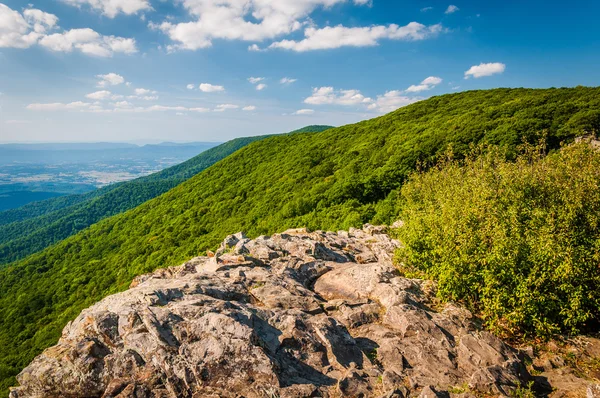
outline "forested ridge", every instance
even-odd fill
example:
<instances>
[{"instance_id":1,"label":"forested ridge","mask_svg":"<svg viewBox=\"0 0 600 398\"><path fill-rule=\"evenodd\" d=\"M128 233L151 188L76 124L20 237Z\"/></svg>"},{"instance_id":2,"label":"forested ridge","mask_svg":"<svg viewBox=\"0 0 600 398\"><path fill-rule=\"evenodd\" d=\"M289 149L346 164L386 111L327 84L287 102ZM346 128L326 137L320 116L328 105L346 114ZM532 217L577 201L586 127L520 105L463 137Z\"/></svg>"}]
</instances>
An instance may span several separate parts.
<instances>
[{"instance_id":1,"label":"forested ridge","mask_svg":"<svg viewBox=\"0 0 600 398\"><path fill-rule=\"evenodd\" d=\"M154 174L129 181L108 186L86 194L61 197L27 205L20 208L0 213L0 220L14 220L0 226L0 264L5 264L22 258L39 251L105 218L133 208L173 188L213 164L252 142L262 139L268 136L237 138L210 149L187 161ZM308 126L290 133L323 131L331 126Z\"/></svg>"},{"instance_id":2,"label":"forested ridge","mask_svg":"<svg viewBox=\"0 0 600 398\"><path fill-rule=\"evenodd\" d=\"M388 223L396 218L401 208L399 190L403 183L419 164L430 164L451 145L456 156L468 151L471 144L481 142L505 146L509 155L523 141L536 142L543 134L551 147L600 128L600 89L579 87L571 89L501 89L467 92L436 97L405 107L382 117L320 132L275 136L252 143L162 195L126 212L106 219L53 246L0 270L0 370L4 389L14 382L13 376L37 354L56 341L63 326L83 309L106 295L125 289L133 277L160 267L174 265L212 248L228 234L243 230L251 236L271 233L293 227L336 230L360 225L365 222Z\"/></svg>"}]
</instances>

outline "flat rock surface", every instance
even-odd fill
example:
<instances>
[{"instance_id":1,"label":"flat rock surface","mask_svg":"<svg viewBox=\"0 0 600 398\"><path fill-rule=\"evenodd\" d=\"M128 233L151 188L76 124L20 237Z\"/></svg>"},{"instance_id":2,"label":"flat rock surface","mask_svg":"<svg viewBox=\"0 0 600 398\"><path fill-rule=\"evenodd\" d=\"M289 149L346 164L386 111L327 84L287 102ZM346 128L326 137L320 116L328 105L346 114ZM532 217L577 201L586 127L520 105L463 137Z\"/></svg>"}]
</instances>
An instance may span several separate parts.
<instances>
[{"instance_id":1,"label":"flat rock surface","mask_svg":"<svg viewBox=\"0 0 600 398\"><path fill-rule=\"evenodd\" d=\"M108 297L84 311L64 328L60 341L37 357L17 378L20 386L12 389L11 397L417 397L448 396L456 391L497 396L511 395L519 385L526 385L531 378L516 350L477 326L477 322L468 311L454 304L433 308L435 286L432 282L400 277L390 261L399 243L387 236L385 228L367 225L362 230L352 229L348 232L310 232L300 229L250 240L241 234L228 236L217 252L208 257L198 257L180 266L163 269L135 279L127 291Z\"/></svg>"}]
</instances>

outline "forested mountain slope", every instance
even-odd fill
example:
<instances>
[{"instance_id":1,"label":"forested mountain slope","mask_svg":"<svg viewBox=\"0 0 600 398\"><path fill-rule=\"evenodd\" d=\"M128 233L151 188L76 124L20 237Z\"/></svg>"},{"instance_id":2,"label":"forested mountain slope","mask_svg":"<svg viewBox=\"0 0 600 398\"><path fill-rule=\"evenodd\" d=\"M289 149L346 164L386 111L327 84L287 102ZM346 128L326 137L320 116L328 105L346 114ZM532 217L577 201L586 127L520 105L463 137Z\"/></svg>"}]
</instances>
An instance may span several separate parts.
<instances>
[{"instance_id":1,"label":"forested mountain slope","mask_svg":"<svg viewBox=\"0 0 600 398\"><path fill-rule=\"evenodd\" d=\"M397 213L397 190L419 162L429 161L451 144L456 154L465 151L470 144L482 141L514 147L524 140L536 142L542 133L547 134L551 146L600 127L600 88L578 88L573 89L501 89L468 92L431 98L378 118L321 132L276 136L252 143L166 193L127 212L104 220L54 246L0 270L0 367L4 388L13 383L12 377L45 347L56 342L64 325L86 307L108 294L125 289L133 277L160 267L177 264L212 248L231 232L243 230L253 237L299 226L335 230L370 222L390 222Z\"/></svg>"},{"instance_id":2,"label":"forested mountain slope","mask_svg":"<svg viewBox=\"0 0 600 398\"><path fill-rule=\"evenodd\" d=\"M44 201L6 212L0 213L0 219L14 219L12 223L0 225L0 264L12 262L43 249L105 218L128 210L171 189L220 160L252 142L262 139L268 136L238 138L210 149L187 161L154 174L126 182L113 185L85 194L58 198ZM291 133L323 131L331 126L309 126Z\"/></svg>"}]
</instances>

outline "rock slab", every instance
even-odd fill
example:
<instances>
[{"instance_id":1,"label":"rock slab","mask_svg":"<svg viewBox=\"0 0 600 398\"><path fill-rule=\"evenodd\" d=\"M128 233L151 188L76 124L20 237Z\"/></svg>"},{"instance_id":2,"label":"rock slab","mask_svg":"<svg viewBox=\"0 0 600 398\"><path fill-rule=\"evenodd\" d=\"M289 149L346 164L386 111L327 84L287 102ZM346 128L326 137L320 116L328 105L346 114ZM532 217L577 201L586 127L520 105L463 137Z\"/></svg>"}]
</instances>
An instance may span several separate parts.
<instances>
[{"instance_id":1,"label":"rock slab","mask_svg":"<svg viewBox=\"0 0 600 398\"><path fill-rule=\"evenodd\" d=\"M392 264L393 253L399 244L388 236L385 228L367 225L363 228L335 233L299 229L251 240L240 233L227 237L216 253L136 278L128 291L108 297L84 311L65 327L57 345L47 349L17 376L20 386L11 389L10 397L291 397L413 397L446 396L460 386L474 393L502 396L511 394L520 385L525 385L530 377L515 350L492 335L480 329L470 312L452 303L439 308L434 305L435 286L431 281L401 278Z\"/></svg>"}]
</instances>

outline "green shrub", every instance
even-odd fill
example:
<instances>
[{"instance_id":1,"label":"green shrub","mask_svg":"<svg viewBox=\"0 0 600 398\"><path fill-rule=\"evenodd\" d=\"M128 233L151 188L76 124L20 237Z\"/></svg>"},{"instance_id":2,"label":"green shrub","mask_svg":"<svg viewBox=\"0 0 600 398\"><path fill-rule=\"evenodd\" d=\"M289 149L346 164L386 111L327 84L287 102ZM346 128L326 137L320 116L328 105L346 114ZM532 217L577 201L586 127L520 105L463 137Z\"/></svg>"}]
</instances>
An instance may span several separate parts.
<instances>
[{"instance_id":1,"label":"green shrub","mask_svg":"<svg viewBox=\"0 0 600 398\"><path fill-rule=\"evenodd\" d=\"M506 161L506 154L498 148L477 149L461 162L450 158L428 172L415 174L401 190L402 206L401 217L405 224L398 232L404 246L397 254L397 259L404 270L423 274L438 281L440 298L464 302L479 313L489 327L502 335L515 337L546 336L559 332L574 333L598 324L600 311L600 153L585 143L570 145L544 158L539 148L528 147L514 162Z\"/></svg>"}]
</instances>

